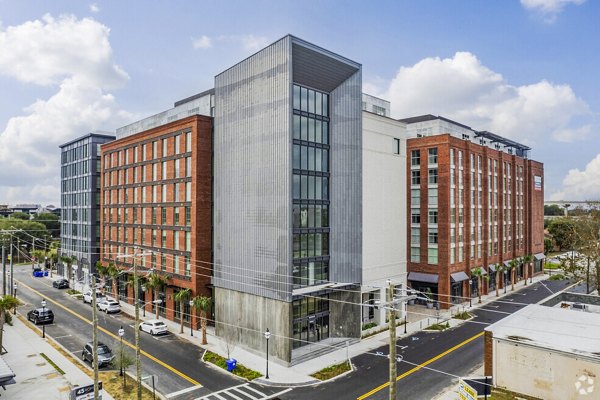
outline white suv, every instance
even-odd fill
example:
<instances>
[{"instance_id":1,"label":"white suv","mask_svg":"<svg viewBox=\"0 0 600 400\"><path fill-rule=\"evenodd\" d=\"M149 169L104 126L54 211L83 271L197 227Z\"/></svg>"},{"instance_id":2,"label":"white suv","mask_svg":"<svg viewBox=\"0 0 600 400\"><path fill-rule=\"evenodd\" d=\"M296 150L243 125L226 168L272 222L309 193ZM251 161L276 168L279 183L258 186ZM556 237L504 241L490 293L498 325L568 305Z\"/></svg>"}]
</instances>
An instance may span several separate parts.
<instances>
[{"instance_id":1,"label":"white suv","mask_svg":"<svg viewBox=\"0 0 600 400\"><path fill-rule=\"evenodd\" d=\"M97 305L98 309L107 313L120 312L121 310L119 302L113 299L104 299L97 303Z\"/></svg>"},{"instance_id":2,"label":"white suv","mask_svg":"<svg viewBox=\"0 0 600 400\"><path fill-rule=\"evenodd\" d=\"M83 302L91 304L92 302L92 293L91 291L87 291L87 292L83 294ZM105 297L103 293L99 291L97 291L96 294L96 299L97 303L105 299Z\"/></svg>"}]
</instances>

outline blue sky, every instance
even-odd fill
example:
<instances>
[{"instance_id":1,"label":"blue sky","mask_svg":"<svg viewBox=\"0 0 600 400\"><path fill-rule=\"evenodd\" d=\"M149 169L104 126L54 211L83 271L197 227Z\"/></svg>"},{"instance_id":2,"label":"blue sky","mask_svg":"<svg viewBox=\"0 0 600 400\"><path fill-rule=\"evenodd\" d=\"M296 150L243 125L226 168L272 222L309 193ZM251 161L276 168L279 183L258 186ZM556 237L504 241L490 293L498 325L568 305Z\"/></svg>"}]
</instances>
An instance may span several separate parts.
<instances>
[{"instance_id":1,"label":"blue sky","mask_svg":"<svg viewBox=\"0 0 600 400\"><path fill-rule=\"evenodd\" d=\"M442 115L482 131L486 129L532 146L532 158L546 163L546 198L600 199L599 79L600 63L600 4L587 0L439 1L218 1L130 1L126 2L42 1L0 1L0 203L38 202L59 204L59 144L94 130L109 130L171 107L174 101L212 87L215 75L266 45L289 33L362 63L364 91L391 100L393 117L402 118L427 113Z\"/></svg>"}]
</instances>

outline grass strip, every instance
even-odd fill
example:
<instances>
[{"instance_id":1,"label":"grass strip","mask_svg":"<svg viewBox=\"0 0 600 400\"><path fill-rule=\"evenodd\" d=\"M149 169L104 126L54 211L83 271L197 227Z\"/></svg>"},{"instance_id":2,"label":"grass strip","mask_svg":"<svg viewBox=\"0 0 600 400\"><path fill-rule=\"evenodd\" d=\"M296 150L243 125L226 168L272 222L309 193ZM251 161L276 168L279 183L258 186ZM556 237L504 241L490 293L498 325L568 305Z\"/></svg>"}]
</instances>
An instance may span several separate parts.
<instances>
[{"instance_id":1,"label":"grass strip","mask_svg":"<svg viewBox=\"0 0 600 400\"><path fill-rule=\"evenodd\" d=\"M239 376L250 381L258 378L263 375L258 372L250 369L239 363L237 363L236 368L232 372L234 375ZM227 370L226 358L207 350L203 356L204 361L209 362L223 369Z\"/></svg>"},{"instance_id":2,"label":"grass strip","mask_svg":"<svg viewBox=\"0 0 600 400\"><path fill-rule=\"evenodd\" d=\"M322 381L328 380L333 378L346 372L351 370L350 362L346 361L345 362L328 367L321 370L309 376L311 376Z\"/></svg>"},{"instance_id":3,"label":"grass strip","mask_svg":"<svg viewBox=\"0 0 600 400\"><path fill-rule=\"evenodd\" d=\"M48 356L43 353L40 353L40 354L55 370L62 375L63 375L66 373L51 360Z\"/></svg>"}]
</instances>

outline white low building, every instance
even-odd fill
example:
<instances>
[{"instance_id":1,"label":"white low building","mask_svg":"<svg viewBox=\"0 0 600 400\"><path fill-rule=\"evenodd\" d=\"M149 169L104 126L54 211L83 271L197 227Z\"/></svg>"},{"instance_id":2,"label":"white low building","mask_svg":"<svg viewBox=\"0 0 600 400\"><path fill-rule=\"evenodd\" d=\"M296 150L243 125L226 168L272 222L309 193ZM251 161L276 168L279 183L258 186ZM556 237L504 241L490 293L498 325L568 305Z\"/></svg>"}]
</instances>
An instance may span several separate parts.
<instances>
[{"instance_id":1,"label":"white low building","mask_svg":"<svg viewBox=\"0 0 600 400\"><path fill-rule=\"evenodd\" d=\"M494 385L517 393L547 400L600 399L600 314L564 308L556 308L537 305L530 305L486 328L485 351L485 374L492 375Z\"/></svg>"}]
</instances>

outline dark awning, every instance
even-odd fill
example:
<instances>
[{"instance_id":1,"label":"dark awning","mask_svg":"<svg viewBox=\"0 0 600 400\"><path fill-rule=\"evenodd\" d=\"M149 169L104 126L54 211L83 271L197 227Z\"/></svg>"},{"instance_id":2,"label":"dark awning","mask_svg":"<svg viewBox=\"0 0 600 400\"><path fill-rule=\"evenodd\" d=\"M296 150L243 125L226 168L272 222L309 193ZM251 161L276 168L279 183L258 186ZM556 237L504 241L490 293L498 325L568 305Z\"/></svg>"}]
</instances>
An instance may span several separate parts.
<instances>
[{"instance_id":1,"label":"dark awning","mask_svg":"<svg viewBox=\"0 0 600 400\"><path fill-rule=\"evenodd\" d=\"M409 272L407 280L412 281L430 283L437 284L439 279L439 278L438 274L425 273L417 272Z\"/></svg>"},{"instance_id":2,"label":"dark awning","mask_svg":"<svg viewBox=\"0 0 600 400\"><path fill-rule=\"evenodd\" d=\"M496 265L494 264L490 264L488 267L488 269L492 272L496 272Z\"/></svg>"},{"instance_id":3,"label":"dark awning","mask_svg":"<svg viewBox=\"0 0 600 400\"><path fill-rule=\"evenodd\" d=\"M461 271L456 273L451 273L451 278L453 282L460 282L465 281L470 279L468 275L465 272Z\"/></svg>"},{"instance_id":4,"label":"dark awning","mask_svg":"<svg viewBox=\"0 0 600 400\"><path fill-rule=\"evenodd\" d=\"M545 257L546 256L542 253L538 253L534 255L534 259L537 260L543 260Z\"/></svg>"}]
</instances>

